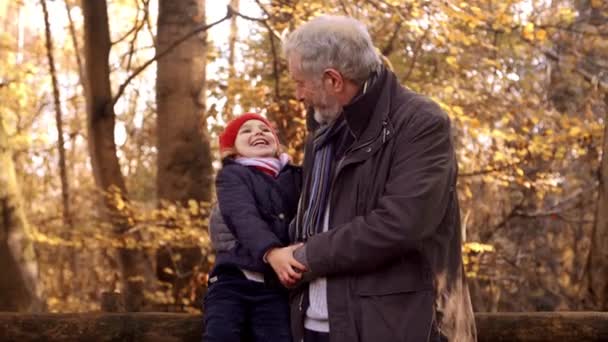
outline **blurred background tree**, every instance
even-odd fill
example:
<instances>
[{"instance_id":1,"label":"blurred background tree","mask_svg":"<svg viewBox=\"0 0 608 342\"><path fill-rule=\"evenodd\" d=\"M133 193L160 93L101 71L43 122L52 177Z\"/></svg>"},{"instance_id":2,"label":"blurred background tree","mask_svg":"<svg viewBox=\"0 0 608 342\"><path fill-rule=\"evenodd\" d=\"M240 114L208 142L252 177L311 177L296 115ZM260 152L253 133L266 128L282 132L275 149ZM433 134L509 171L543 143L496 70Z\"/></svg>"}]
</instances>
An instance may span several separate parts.
<instances>
[{"instance_id":1,"label":"blurred background tree","mask_svg":"<svg viewBox=\"0 0 608 342\"><path fill-rule=\"evenodd\" d=\"M300 162L306 129L304 108L293 98L293 86L281 54L280 37L308 19L324 13L352 15L367 24L380 53L386 57L403 84L436 100L452 118L460 167L459 194L461 200L465 261L476 311L608 310L608 169L606 124L608 111L608 2L592 0L500 1L485 0L457 1L371 0L359 3L333 0L168 1L164 0L18 1L0 0L0 112L5 134L0 134L1 176L0 204L4 203L1 239L13 253L0 254L2 266L12 262L14 272L37 286L12 299L11 310L33 310L33 297L41 301L37 308L58 312L99 310L103 294L120 294L120 305L128 310L197 311L213 256L206 230L208 207L213 201L213 174L219 165L216 140L225 121L244 111L259 111L273 121L295 162ZM18 231L23 249L4 236ZM226 17L228 3L237 15Z\"/></svg>"}]
</instances>

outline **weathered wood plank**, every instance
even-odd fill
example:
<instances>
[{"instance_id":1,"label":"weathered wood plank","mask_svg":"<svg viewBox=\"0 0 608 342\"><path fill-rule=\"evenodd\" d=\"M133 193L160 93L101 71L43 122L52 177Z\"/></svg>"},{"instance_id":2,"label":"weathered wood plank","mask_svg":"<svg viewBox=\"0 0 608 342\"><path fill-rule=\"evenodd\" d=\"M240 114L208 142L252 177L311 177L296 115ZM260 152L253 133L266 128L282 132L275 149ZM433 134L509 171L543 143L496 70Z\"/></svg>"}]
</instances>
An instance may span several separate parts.
<instances>
[{"instance_id":1,"label":"weathered wood plank","mask_svg":"<svg viewBox=\"0 0 608 342\"><path fill-rule=\"evenodd\" d=\"M202 321L200 315L161 313L104 313L70 314L32 314L0 313L0 341L40 342L53 341L89 341L93 342L114 341L135 341L156 342L201 341L202 331Z\"/></svg>"},{"instance_id":2,"label":"weathered wood plank","mask_svg":"<svg viewBox=\"0 0 608 342\"><path fill-rule=\"evenodd\" d=\"M0 341L38 342L55 341L142 341L149 342L166 341L171 342L176 341L201 341L202 329L201 315L162 313L98 313L76 314L34 314L0 313ZM525 342L550 341L571 342L608 341L608 312L544 312L540 313L476 313L479 342L500 342L504 341Z\"/></svg>"},{"instance_id":3,"label":"weathered wood plank","mask_svg":"<svg viewBox=\"0 0 608 342\"><path fill-rule=\"evenodd\" d=\"M608 341L608 312L525 312L521 313L476 313L476 319L479 342L501 342L511 341L526 342L549 341L572 342L595 341Z\"/></svg>"}]
</instances>

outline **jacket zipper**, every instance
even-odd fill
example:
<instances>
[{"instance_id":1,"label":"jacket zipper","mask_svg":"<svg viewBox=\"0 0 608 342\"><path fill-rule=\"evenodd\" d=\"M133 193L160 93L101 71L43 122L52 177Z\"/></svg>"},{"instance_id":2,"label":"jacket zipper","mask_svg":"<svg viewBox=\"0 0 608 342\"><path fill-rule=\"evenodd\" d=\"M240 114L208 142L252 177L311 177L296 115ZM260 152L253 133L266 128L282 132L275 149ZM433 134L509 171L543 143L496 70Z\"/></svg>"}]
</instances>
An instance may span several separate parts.
<instances>
[{"instance_id":1,"label":"jacket zipper","mask_svg":"<svg viewBox=\"0 0 608 342\"><path fill-rule=\"evenodd\" d=\"M352 149L349 148L344 154L338 163L336 167L336 172L332 179L330 186L330 193L328 194L329 204L333 206L332 199L334 186L337 178L338 178L339 174L342 169L343 163L345 160L347 155L354 152L366 147L370 145L380 138L378 137L371 139L365 143L356 147ZM383 145L386 141L386 137L391 134L387 127L388 123L387 119L384 119L382 123L383 128L381 134L383 141ZM330 227L332 222L328 222Z\"/></svg>"},{"instance_id":2,"label":"jacket zipper","mask_svg":"<svg viewBox=\"0 0 608 342\"><path fill-rule=\"evenodd\" d=\"M299 303L299 308L300 312L303 312L303 303L304 295L305 295L303 291L300 296Z\"/></svg>"},{"instance_id":3,"label":"jacket zipper","mask_svg":"<svg viewBox=\"0 0 608 342\"><path fill-rule=\"evenodd\" d=\"M346 151L343 156L338 163L335 174L334 179L335 180L339 174L344 161L347 155L364 148L374 143L380 137L376 137L360 145ZM382 123L382 130L381 134L382 138L382 143L386 143L386 138L390 135L390 131L388 131L387 127L389 122L385 119ZM332 180L331 189L333 188L333 182Z\"/></svg>"}]
</instances>

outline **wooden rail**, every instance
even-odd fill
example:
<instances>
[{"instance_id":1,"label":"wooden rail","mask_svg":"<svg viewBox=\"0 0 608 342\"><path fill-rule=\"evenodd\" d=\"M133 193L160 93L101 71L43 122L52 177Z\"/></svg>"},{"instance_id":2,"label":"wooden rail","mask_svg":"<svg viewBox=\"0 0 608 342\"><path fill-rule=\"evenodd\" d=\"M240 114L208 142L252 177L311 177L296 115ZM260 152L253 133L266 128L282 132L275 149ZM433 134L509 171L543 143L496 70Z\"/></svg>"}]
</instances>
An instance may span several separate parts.
<instances>
[{"instance_id":1,"label":"wooden rail","mask_svg":"<svg viewBox=\"0 0 608 342\"><path fill-rule=\"evenodd\" d=\"M139 341L154 342L201 341L202 328L201 315L161 313L98 313L76 314L34 314L0 313L0 341L17 341L21 342L40 341ZM543 341L577 342L594 341L608 341L608 312L530 312L528 313L477 313L476 318L479 342L520 341L524 342Z\"/></svg>"}]
</instances>

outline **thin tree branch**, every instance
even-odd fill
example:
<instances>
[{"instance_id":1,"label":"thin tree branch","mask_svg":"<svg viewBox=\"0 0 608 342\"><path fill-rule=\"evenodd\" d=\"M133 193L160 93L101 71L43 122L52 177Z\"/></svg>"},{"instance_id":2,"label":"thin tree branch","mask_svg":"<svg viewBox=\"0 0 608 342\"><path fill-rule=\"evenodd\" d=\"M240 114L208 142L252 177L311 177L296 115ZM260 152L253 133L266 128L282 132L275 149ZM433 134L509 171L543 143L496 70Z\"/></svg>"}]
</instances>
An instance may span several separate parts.
<instances>
[{"instance_id":1,"label":"thin tree branch","mask_svg":"<svg viewBox=\"0 0 608 342\"><path fill-rule=\"evenodd\" d=\"M261 10L265 13L268 18L272 17L272 16L266 8L259 0L255 0L255 2Z\"/></svg>"},{"instance_id":2,"label":"thin tree branch","mask_svg":"<svg viewBox=\"0 0 608 342\"><path fill-rule=\"evenodd\" d=\"M232 13L242 18L250 21L262 23L274 36L280 40L281 38L280 34L273 28L272 28L268 22L269 18L257 18L246 15L243 14L236 10L231 8Z\"/></svg>"},{"instance_id":3,"label":"thin tree branch","mask_svg":"<svg viewBox=\"0 0 608 342\"><path fill-rule=\"evenodd\" d=\"M85 93L86 93L86 84L83 63L82 64L81 51L78 43L74 21L71 14L71 10L69 4L67 0L64 1L69 24L69 29L71 38L75 53L76 60L78 68L79 81Z\"/></svg>"},{"instance_id":4,"label":"thin tree branch","mask_svg":"<svg viewBox=\"0 0 608 342\"><path fill-rule=\"evenodd\" d=\"M156 42L156 37L153 30L153 25L152 25L150 16L149 15L146 19L146 26L148 31L150 35L151 41L152 41L154 46L156 46L157 40Z\"/></svg>"},{"instance_id":5,"label":"thin tree branch","mask_svg":"<svg viewBox=\"0 0 608 342\"><path fill-rule=\"evenodd\" d=\"M115 41L110 43L112 44L110 45L114 45L119 43L123 41L129 37L132 33L137 32L141 29L139 19L138 21L140 7L139 9L139 2L138 0L134 1L137 3L138 9L138 13L132 28L128 31L121 37Z\"/></svg>"},{"instance_id":6,"label":"thin tree branch","mask_svg":"<svg viewBox=\"0 0 608 342\"><path fill-rule=\"evenodd\" d=\"M343 12L344 12L345 15L350 16L351 16L351 13L349 12L347 7L344 1L342 0L340 0L340 4Z\"/></svg>"},{"instance_id":7,"label":"thin tree branch","mask_svg":"<svg viewBox=\"0 0 608 342\"><path fill-rule=\"evenodd\" d=\"M516 213L521 207L523 203L523 198L520 202L513 206L509 212L502 218L502 220L491 228L488 235L483 237L482 241L486 242L491 241L496 233L500 230L504 228L509 221L515 217L516 217Z\"/></svg>"},{"instance_id":8,"label":"thin tree branch","mask_svg":"<svg viewBox=\"0 0 608 342\"><path fill-rule=\"evenodd\" d=\"M579 67L576 67L575 70L578 73L586 80L594 85L596 85L605 92L608 92L608 82L599 79L596 75L592 75L590 72ZM561 58L556 51L548 50L542 50L542 51L546 57L558 63L561 62Z\"/></svg>"},{"instance_id":9,"label":"thin tree branch","mask_svg":"<svg viewBox=\"0 0 608 342\"><path fill-rule=\"evenodd\" d=\"M47 7L46 0L40 0L42 7L44 18L47 56L49 67L49 72L51 77L55 110L55 116L57 135L58 136L57 145L58 153L59 157L58 164L60 176L62 200L62 204L64 223L67 227L72 227L72 223L69 202L69 189L67 171L65 156L65 145L63 133L63 115L61 106L59 86L57 78L57 74L53 52L53 44L50 27L49 13Z\"/></svg>"},{"instance_id":10,"label":"thin tree branch","mask_svg":"<svg viewBox=\"0 0 608 342\"><path fill-rule=\"evenodd\" d=\"M593 36L604 37L608 37L608 32L600 32L602 31L595 32L583 31L572 28L572 26L564 27L563 27L556 25L539 25L535 27L537 27L543 29L555 29L563 31L571 32L571 33L587 35Z\"/></svg>"},{"instance_id":11,"label":"thin tree branch","mask_svg":"<svg viewBox=\"0 0 608 342\"><path fill-rule=\"evenodd\" d=\"M15 82L17 80L11 79L7 80L5 80L1 82L0 83L0 88L6 87L10 85L10 84Z\"/></svg>"},{"instance_id":12,"label":"thin tree branch","mask_svg":"<svg viewBox=\"0 0 608 342\"><path fill-rule=\"evenodd\" d=\"M212 23L195 29L178 39L170 45L164 50L157 54L134 71L119 87L117 93L114 97L111 105L114 106L118 100L122 95L129 84L134 78L146 69L149 65L163 57L169 53L178 46L184 42L198 33L203 32L211 28L232 17L234 14L231 8L227 5L227 11L226 15L222 18Z\"/></svg>"},{"instance_id":13,"label":"thin tree branch","mask_svg":"<svg viewBox=\"0 0 608 342\"><path fill-rule=\"evenodd\" d=\"M135 49L135 45L138 35L145 25L146 22L149 15L149 5L148 7L149 0L143 0L143 7L144 15L141 21L136 18L137 27L129 44L129 50L126 69L127 73L131 71L132 62Z\"/></svg>"},{"instance_id":14,"label":"thin tree branch","mask_svg":"<svg viewBox=\"0 0 608 342\"><path fill-rule=\"evenodd\" d=\"M394 48L394 43L402 26L403 22L399 21L396 25L394 30L386 45L381 49L382 55L387 56L391 54Z\"/></svg>"},{"instance_id":15,"label":"thin tree branch","mask_svg":"<svg viewBox=\"0 0 608 342\"><path fill-rule=\"evenodd\" d=\"M581 197L594 191L598 187L598 183L584 189L579 189L573 192L563 199L547 208L535 210L535 211L522 211L523 200L516 204L504 218L490 230L490 234L483 241L490 241L493 237L495 233L505 227L506 223L515 218L529 218L554 217L566 222L575 223L593 223L588 220L574 220L567 217L562 212L573 209L565 207L565 206Z\"/></svg>"},{"instance_id":16,"label":"thin tree branch","mask_svg":"<svg viewBox=\"0 0 608 342\"><path fill-rule=\"evenodd\" d=\"M465 173L460 173L458 178L471 177L483 175L489 174L502 171L511 167L515 165L513 164L506 164L508 165L503 165L499 167L495 167L478 170Z\"/></svg>"},{"instance_id":17,"label":"thin tree branch","mask_svg":"<svg viewBox=\"0 0 608 342\"><path fill-rule=\"evenodd\" d=\"M419 54L422 49L422 45L430 29L430 25L424 32L422 36L417 42L415 50L407 73L403 80L405 81L409 80L410 77L415 67L417 60Z\"/></svg>"}]
</instances>

